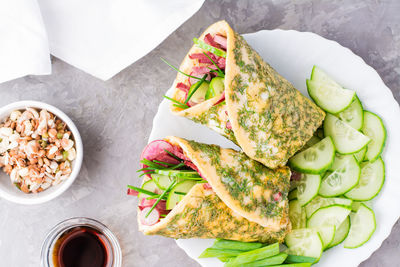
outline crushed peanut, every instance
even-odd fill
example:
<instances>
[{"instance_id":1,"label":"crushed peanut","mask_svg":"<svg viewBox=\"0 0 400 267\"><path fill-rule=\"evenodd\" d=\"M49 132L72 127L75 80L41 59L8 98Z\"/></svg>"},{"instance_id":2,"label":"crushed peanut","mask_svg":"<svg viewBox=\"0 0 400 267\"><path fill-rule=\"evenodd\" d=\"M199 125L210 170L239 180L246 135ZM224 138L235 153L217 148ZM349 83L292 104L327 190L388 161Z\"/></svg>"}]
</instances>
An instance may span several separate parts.
<instances>
[{"instance_id":1,"label":"crushed peanut","mask_svg":"<svg viewBox=\"0 0 400 267\"><path fill-rule=\"evenodd\" d=\"M75 159L76 155L75 144L66 124L51 113L46 110L40 110L40 112L32 108L28 108L22 111L18 110L13 111L4 123L0 123L0 167L9 175L12 182L22 191L26 193L37 193L42 191L67 179L72 171L71 166L71 162Z\"/></svg>"}]
</instances>

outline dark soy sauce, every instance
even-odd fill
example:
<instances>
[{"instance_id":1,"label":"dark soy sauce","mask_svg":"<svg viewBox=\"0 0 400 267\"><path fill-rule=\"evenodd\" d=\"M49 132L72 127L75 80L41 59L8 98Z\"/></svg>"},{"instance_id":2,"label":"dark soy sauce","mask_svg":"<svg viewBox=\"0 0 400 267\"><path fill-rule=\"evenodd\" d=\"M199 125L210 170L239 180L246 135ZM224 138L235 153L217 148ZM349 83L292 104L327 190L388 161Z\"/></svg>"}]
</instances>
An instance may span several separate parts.
<instances>
[{"instance_id":1,"label":"dark soy sauce","mask_svg":"<svg viewBox=\"0 0 400 267\"><path fill-rule=\"evenodd\" d=\"M107 265L108 257L108 250L105 241L106 239L104 235L95 229L84 226L80 226L70 229L62 234L55 244L53 252L53 264L57 267L104 267Z\"/></svg>"}]
</instances>

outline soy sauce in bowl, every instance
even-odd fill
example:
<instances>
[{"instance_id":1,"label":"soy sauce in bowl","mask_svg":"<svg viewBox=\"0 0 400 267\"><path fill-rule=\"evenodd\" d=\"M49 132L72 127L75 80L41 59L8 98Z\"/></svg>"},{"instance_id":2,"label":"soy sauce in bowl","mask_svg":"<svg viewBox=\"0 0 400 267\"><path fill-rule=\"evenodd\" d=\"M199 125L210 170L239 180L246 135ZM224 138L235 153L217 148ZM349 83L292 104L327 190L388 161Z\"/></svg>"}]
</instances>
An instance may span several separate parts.
<instances>
[{"instance_id":1,"label":"soy sauce in bowl","mask_svg":"<svg viewBox=\"0 0 400 267\"><path fill-rule=\"evenodd\" d=\"M52 228L47 235L42 245L41 258L41 266L44 267L122 267L122 252L116 237L105 225L93 219L82 217L76 217L61 222Z\"/></svg>"},{"instance_id":2,"label":"soy sauce in bowl","mask_svg":"<svg viewBox=\"0 0 400 267\"><path fill-rule=\"evenodd\" d=\"M56 267L105 267L108 261L109 253L104 235L95 229L87 226L79 226L69 230L61 235L59 239L56 241L53 253L53 262Z\"/></svg>"}]
</instances>

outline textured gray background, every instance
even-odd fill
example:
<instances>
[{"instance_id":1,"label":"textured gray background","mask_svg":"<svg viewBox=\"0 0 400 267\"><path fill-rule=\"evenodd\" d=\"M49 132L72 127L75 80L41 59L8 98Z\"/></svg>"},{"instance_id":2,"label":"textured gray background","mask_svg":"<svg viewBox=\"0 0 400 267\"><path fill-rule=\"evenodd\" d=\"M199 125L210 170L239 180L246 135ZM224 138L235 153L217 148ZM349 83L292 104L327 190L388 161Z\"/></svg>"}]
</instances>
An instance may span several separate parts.
<instances>
[{"instance_id":1,"label":"textured gray background","mask_svg":"<svg viewBox=\"0 0 400 267\"><path fill-rule=\"evenodd\" d=\"M80 175L71 188L55 201L39 206L20 206L0 200L0 266L38 266L41 242L50 228L61 220L74 216L86 216L98 219L107 225L119 238L124 253L124 266L199 266L179 249L173 240L160 237L145 237L137 231L135 208L136 200L125 195L125 185L129 183L140 184L135 173L140 153L146 142L152 126L152 120L162 96L175 77L175 73L160 61L158 57L165 57L178 65L192 43L192 37L197 36L210 24L220 19L225 19L240 33L249 33L264 29L280 28L314 32L324 37L338 41L342 45L348 47L375 68L399 101L400 69L400 4L399 0L379 1L340 1L336 0L324 1L207 1L197 14L190 19L153 51L108 81L103 82L57 59L53 59L53 74L49 76L31 76L0 84L0 106L19 100L30 99L43 101L61 108L74 120L82 135L85 151L84 163ZM397 222L391 235L375 253L360 266L400 266L398 253L400 240L400 226Z\"/></svg>"}]
</instances>

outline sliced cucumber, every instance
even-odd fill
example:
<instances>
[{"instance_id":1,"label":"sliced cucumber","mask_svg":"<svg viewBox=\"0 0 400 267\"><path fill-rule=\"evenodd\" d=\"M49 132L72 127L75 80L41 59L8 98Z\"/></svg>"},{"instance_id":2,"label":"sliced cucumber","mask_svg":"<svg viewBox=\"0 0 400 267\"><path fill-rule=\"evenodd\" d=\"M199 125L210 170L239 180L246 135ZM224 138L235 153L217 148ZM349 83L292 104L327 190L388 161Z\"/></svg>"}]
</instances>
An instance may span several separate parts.
<instances>
[{"instance_id":1,"label":"sliced cucumber","mask_svg":"<svg viewBox=\"0 0 400 267\"><path fill-rule=\"evenodd\" d=\"M298 191L299 190L295 189L293 190L288 194L288 198L289 200L293 200L297 199L297 195Z\"/></svg>"},{"instance_id":2,"label":"sliced cucumber","mask_svg":"<svg viewBox=\"0 0 400 267\"><path fill-rule=\"evenodd\" d=\"M370 142L370 138L364 135L339 119L333 115L327 114L324 121L324 130L325 136L329 136L332 137L333 142L337 151L342 154L350 154L358 152L362 149Z\"/></svg>"},{"instance_id":3,"label":"sliced cucumber","mask_svg":"<svg viewBox=\"0 0 400 267\"><path fill-rule=\"evenodd\" d=\"M167 210L171 210L183 199L184 195L181 194L184 193L188 193L189 191L197 182L189 180L185 180L175 185L171 190L168 196L166 203L166 208ZM175 192L179 192L180 194L175 193Z\"/></svg>"},{"instance_id":4,"label":"sliced cucumber","mask_svg":"<svg viewBox=\"0 0 400 267\"><path fill-rule=\"evenodd\" d=\"M333 225L329 225L325 226L319 226L314 228L319 232L322 241L323 247L323 249L325 249L330 245L334 238L336 230L336 227Z\"/></svg>"},{"instance_id":5,"label":"sliced cucumber","mask_svg":"<svg viewBox=\"0 0 400 267\"><path fill-rule=\"evenodd\" d=\"M350 215L350 219L351 223L350 231L347 237L344 242L344 248L355 248L359 247L365 243L370 239L376 228L376 224L374 212L364 204L361 204L357 212Z\"/></svg>"},{"instance_id":6,"label":"sliced cucumber","mask_svg":"<svg viewBox=\"0 0 400 267\"><path fill-rule=\"evenodd\" d=\"M361 103L357 96L355 96L355 98L349 107L344 110L338 114L338 117L352 127L357 130L361 129L363 125L363 121L364 115L363 108Z\"/></svg>"},{"instance_id":7,"label":"sliced cucumber","mask_svg":"<svg viewBox=\"0 0 400 267\"><path fill-rule=\"evenodd\" d=\"M369 201L361 202L357 201L353 201L353 202L351 206L353 212L357 212L359 208L361 205L362 204L363 204L372 209L373 205L371 200Z\"/></svg>"},{"instance_id":8,"label":"sliced cucumber","mask_svg":"<svg viewBox=\"0 0 400 267\"><path fill-rule=\"evenodd\" d=\"M332 197L341 195L347 192L353 188L357 185L360 177L360 167L357 161L353 155L336 155L335 160L331 168L332 168L333 172L326 175L323 179L319 190L319 194L325 197Z\"/></svg>"},{"instance_id":9,"label":"sliced cucumber","mask_svg":"<svg viewBox=\"0 0 400 267\"><path fill-rule=\"evenodd\" d=\"M367 151L365 156L366 160L371 161L375 161L381 154L383 150L386 140L386 130L382 121L380 117L373 113L368 111L364 111L364 123L362 128L362 132L372 140L367 147Z\"/></svg>"},{"instance_id":10,"label":"sliced cucumber","mask_svg":"<svg viewBox=\"0 0 400 267\"><path fill-rule=\"evenodd\" d=\"M340 85L338 84L321 69L318 66L314 65L312 71L310 79L316 82L321 83L322 83L334 86L339 86L340 88Z\"/></svg>"},{"instance_id":11,"label":"sliced cucumber","mask_svg":"<svg viewBox=\"0 0 400 267\"><path fill-rule=\"evenodd\" d=\"M154 170L156 174L164 175L172 177L187 178L201 178L197 171L176 170L156 170L158 169Z\"/></svg>"},{"instance_id":12,"label":"sliced cucumber","mask_svg":"<svg viewBox=\"0 0 400 267\"><path fill-rule=\"evenodd\" d=\"M353 154L358 162L360 163L364 160L367 149L367 147L364 148L358 152L357 152Z\"/></svg>"},{"instance_id":13,"label":"sliced cucumber","mask_svg":"<svg viewBox=\"0 0 400 267\"><path fill-rule=\"evenodd\" d=\"M306 227L306 214L304 210L299 203L299 201L297 200L293 200L289 202L289 218L292 224L292 229L298 229Z\"/></svg>"},{"instance_id":14,"label":"sliced cucumber","mask_svg":"<svg viewBox=\"0 0 400 267\"><path fill-rule=\"evenodd\" d=\"M335 235L333 241L329 244L329 248L333 247L339 244L344 241L348 234L350 229L350 216L348 216L345 220L339 227L340 228L336 229Z\"/></svg>"},{"instance_id":15,"label":"sliced cucumber","mask_svg":"<svg viewBox=\"0 0 400 267\"><path fill-rule=\"evenodd\" d=\"M153 180L149 180L143 183L141 188L146 190L152 192L159 194L163 193L165 191L161 189L160 189ZM139 193L138 195L138 199L150 197L150 196L144 193Z\"/></svg>"},{"instance_id":16,"label":"sliced cucumber","mask_svg":"<svg viewBox=\"0 0 400 267\"><path fill-rule=\"evenodd\" d=\"M304 228L302 229L296 229L290 232L285 238L285 242L288 248L285 252L290 255L303 256L317 258L317 262L321 256L323 249L321 238L318 232L314 229L308 229Z\"/></svg>"},{"instance_id":17,"label":"sliced cucumber","mask_svg":"<svg viewBox=\"0 0 400 267\"><path fill-rule=\"evenodd\" d=\"M209 85L209 87L205 96L205 98L206 100L222 94L225 88L224 87L224 78L220 77L214 77L211 81Z\"/></svg>"},{"instance_id":18,"label":"sliced cucumber","mask_svg":"<svg viewBox=\"0 0 400 267\"><path fill-rule=\"evenodd\" d=\"M289 190L290 192L296 189L298 185L300 182L299 180L291 180L290 182L290 186ZM296 197L297 199L297 196Z\"/></svg>"},{"instance_id":19,"label":"sliced cucumber","mask_svg":"<svg viewBox=\"0 0 400 267\"><path fill-rule=\"evenodd\" d=\"M318 196L305 206L305 209L307 218L311 217L312 214L319 209L323 207L325 207L333 205L342 205L347 207L351 207L353 202L351 199L341 198L326 198Z\"/></svg>"},{"instance_id":20,"label":"sliced cucumber","mask_svg":"<svg viewBox=\"0 0 400 267\"><path fill-rule=\"evenodd\" d=\"M194 93L191 97L190 100L196 103L200 103L206 100L206 94L209 88L209 82L205 81L200 85L200 86ZM197 87L200 82L200 81L191 85L190 90L189 88L189 96L191 92Z\"/></svg>"},{"instance_id":21,"label":"sliced cucumber","mask_svg":"<svg viewBox=\"0 0 400 267\"><path fill-rule=\"evenodd\" d=\"M308 92L310 96L319 107L328 112L334 114L338 113L344 110L350 106L355 96L355 92L349 89L345 89L338 85L324 83L311 80L307 80L307 86Z\"/></svg>"},{"instance_id":22,"label":"sliced cucumber","mask_svg":"<svg viewBox=\"0 0 400 267\"><path fill-rule=\"evenodd\" d=\"M325 171L329 168L333 161L335 154L335 148L332 141L331 137L327 137L322 140L311 147L297 154L288 160L291 168L297 171L305 173L317 174L321 173Z\"/></svg>"},{"instance_id":23,"label":"sliced cucumber","mask_svg":"<svg viewBox=\"0 0 400 267\"><path fill-rule=\"evenodd\" d=\"M337 227L339 227L341 223L345 220L350 213L352 208L339 205L330 205L332 206L324 207L319 209L311 215L307 222L307 227L315 228L317 227L329 225L333 225Z\"/></svg>"},{"instance_id":24,"label":"sliced cucumber","mask_svg":"<svg viewBox=\"0 0 400 267\"><path fill-rule=\"evenodd\" d=\"M170 185L173 180L174 179L166 175L155 174L151 174L152 180L154 181L158 188L162 189L163 190L167 189L169 185Z\"/></svg>"},{"instance_id":25,"label":"sliced cucumber","mask_svg":"<svg viewBox=\"0 0 400 267\"><path fill-rule=\"evenodd\" d=\"M357 201L365 201L369 200L373 198L378 194L382 187L385 179L385 168L383 160L379 157L376 161L372 162L361 162L361 173L359 183L351 190L345 194L346 197Z\"/></svg>"},{"instance_id":26,"label":"sliced cucumber","mask_svg":"<svg viewBox=\"0 0 400 267\"><path fill-rule=\"evenodd\" d=\"M317 174L302 174L302 176L299 184L297 187L297 198L299 202L300 205L303 206L310 202L318 193L320 187L321 181L321 176Z\"/></svg>"}]
</instances>

